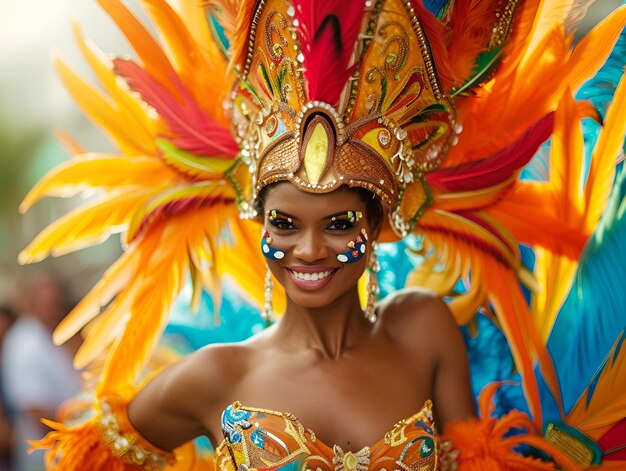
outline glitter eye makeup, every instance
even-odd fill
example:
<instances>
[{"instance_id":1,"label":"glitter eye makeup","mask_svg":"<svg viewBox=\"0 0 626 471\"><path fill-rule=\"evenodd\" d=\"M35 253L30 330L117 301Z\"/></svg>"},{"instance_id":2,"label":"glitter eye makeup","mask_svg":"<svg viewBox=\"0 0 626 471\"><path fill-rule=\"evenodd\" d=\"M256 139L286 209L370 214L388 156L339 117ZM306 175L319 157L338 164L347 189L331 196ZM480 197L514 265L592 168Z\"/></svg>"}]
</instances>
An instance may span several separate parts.
<instances>
[{"instance_id":1,"label":"glitter eye makeup","mask_svg":"<svg viewBox=\"0 0 626 471\"><path fill-rule=\"evenodd\" d=\"M361 220L363 216L361 211L353 211L349 210L345 212L347 213L342 213L331 216L331 221L335 221L344 219L348 221L353 224Z\"/></svg>"},{"instance_id":2,"label":"glitter eye makeup","mask_svg":"<svg viewBox=\"0 0 626 471\"><path fill-rule=\"evenodd\" d=\"M337 260L343 263L353 263L359 261L363 256L366 252L366 242L368 238L366 230L363 227L361 230L361 235L357 236L356 239L351 241L346 244L349 250L346 251L337 255Z\"/></svg>"}]
</instances>

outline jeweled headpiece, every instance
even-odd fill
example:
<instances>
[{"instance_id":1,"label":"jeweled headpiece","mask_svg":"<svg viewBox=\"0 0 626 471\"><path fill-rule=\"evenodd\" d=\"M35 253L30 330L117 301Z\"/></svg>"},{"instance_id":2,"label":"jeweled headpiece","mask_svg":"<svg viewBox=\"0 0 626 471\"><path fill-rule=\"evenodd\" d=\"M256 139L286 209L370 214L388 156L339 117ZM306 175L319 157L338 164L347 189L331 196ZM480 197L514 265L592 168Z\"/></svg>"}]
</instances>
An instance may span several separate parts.
<instances>
[{"instance_id":1,"label":"jeweled headpiece","mask_svg":"<svg viewBox=\"0 0 626 471\"><path fill-rule=\"evenodd\" d=\"M441 88L429 44L412 2L400 0L371 1L355 0L315 2L271 0L256 2L243 54L231 49L240 74L230 98L234 133L242 150L239 160L230 173L239 194L240 209L245 217L254 217L253 201L260 189L276 181L288 181L305 191L317 193L329 192L344 184L369 189L389 205L390 222L397 235L407 235L430 200L424 174L437 166L454 136L454 110Z\"/></svg>"}]
</instances>

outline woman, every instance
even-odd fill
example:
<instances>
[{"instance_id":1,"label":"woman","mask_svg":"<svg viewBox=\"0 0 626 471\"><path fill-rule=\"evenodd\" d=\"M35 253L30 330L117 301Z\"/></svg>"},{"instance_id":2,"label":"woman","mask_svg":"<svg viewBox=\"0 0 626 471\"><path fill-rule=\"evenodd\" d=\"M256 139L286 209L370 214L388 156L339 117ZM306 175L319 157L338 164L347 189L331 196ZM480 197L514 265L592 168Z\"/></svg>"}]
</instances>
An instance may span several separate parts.
<instances>
[{"instance_id":1,"label":"woman","mask_svg":"<svg viewBox=\"0 0 626 471\"><path fill-rule=\"evenodd\" d=\"M115 469L194 463L172 449L199 435L208 435L217 446L217 467L272 469L297 462L307 469L362 469L396 466L430 469L459 460L463 466L544 469L550 465L512 452L520 442L539 447L570 469L577 465L537 435L505 437L510 428L539 431L544 424L536 365L550 394L560 402L558 377L519 283L537 287L517 248L520 241L559 257L577 258L603 211L614 164L601 158L618 150L623 120L610 114L605 119L605 142L595 158L603 170L591 172L582 195L558 178L543 187L518 180L521 170L553 131L557 142L575 141L575 119L592 110L574 102L568 87L576 87L601 65L626 16L620 9L572 53L560 24L575 5L548 6L544 2L484 1L478 16L467 2L446 3L429 11L418 1L337 2L277 1L209 4L207 22L194 6L183 3L176 12L166 1L154 0L148 9L167 44L163 49L120 2L100 1L132 42L143 66L126 59L107 60L78 34L79 44L115 105L83 82L60 61L57 69L88 113L109 130L123 156L85 155L54 171L27 196L23 209L45 194L67 195L89 186L106 190L106 198L68 216L24 250L23 262L93 242L123 226L128 249L54 335L57 342L64 341L111 303L87 330L76 365L91 365L105 353L92 420L70 429L59 425L40 446L58 446L50 455L50 466L71 470L86 466ZM412 233L422 239L424 264L409 276L410 285L429 284L439 294L452 296L450 306L457 322L468 323L478 308L493 309L512 349L532 418L515 411L500 423L489 416L489 392L479 401L483 420L474 419L464 347L447 308L436 296L414 291L402 292L375 306L376 278L369 276L364 317L358 299L358 280L366 267L375 273L374 241L396 240ZM142 372L187 273L197 295L204 285L219 299L221 276L230 276L270 314L286 297L285 318L246 343L206 348L164 371L137 391ZM591 435L590 442L550 421L558 449L591 448L577 463L590 465L604 429L585 430L585 414L565 421ZM578 156L576 147L557 146L551 160L556 176ZM548 283L546 306L563 294ZM574 273L571 263L559 273L568 287ZM434 421L452 442L439 446ZM574 164L567 178L580 182L582 169ZM284 288L285 296L271 286L273 278ZM263 256L269 271L263 286ZM458 279L466 280L467 289L457 290ZM538 270L555 268L538 260Z\"/></svg>"},{"instance_id":2,"label":"woman","mask_svg":"<svg viewBox=\"0 0 626 471\"><path fill-rule=\"evenodd\" d=\"M325 443L356 451L381 439L399 419L410 417L429 399L433 399L438 423L468 418L474 414L463 340L444 303L436 297L414 291L400 293L378 307L378 320L374 325L364 317L358 298L357 281L365 270L366 256L351 264L338 262L337 256L364 229L372 241L379 231L381 214L368 211L361 194L344 188L322 195L304 193L288 183L277 183L266 194L264 205L287 217L264 222L275 246L285 253L283 259L269 261L270 268L287 293L287 308L283 318L261 334L242 344L210 347L191 356L151 381L131 404L129 415L132 422L154 444L169 450L200 434L207 435L218 445L222 435L220 416L226 407L236 401L246 405L293 413ZM364 215L360 222L350 222L346 215L350 211ZM324 278L316 280L303 280L305 273L322 273Z\"/></svg>"}]
</instances>

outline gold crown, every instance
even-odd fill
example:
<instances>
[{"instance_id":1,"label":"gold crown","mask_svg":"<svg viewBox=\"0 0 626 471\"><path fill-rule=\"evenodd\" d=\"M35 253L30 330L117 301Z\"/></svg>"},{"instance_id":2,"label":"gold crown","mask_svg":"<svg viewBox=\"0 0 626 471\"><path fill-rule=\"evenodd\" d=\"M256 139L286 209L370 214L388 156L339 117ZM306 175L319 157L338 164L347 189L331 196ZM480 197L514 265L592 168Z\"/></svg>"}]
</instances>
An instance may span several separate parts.
<instances>
[{"instance_id":1,"label":"gold crown","mask_svg":"<svg viewBox=\"0 0 626 471\"><path fill-rule=\"evenodd\" d=\"M337 84L311 84L310 68L333 67L331 51L325 64L307 64L307 54L312 54L309 42L323 34L335 35L335 43L341 40L341 18L331 12L317 23L315 34L303 38L303 19L294 2L282 0L257 1L249 30L248 48L229 105L237 139L242 151L229 176L239 194L240 209L244 217L255 217L253 201L260 189L273 182L288 181L304 191L318 193L330 192L344 184L369 189L389 205L390 223L397 235L405 236L431 201L423 175L437 166L455 135L453 107L441 89L429 44L421 23L410 1L392 0L358 3L363 12L357 11L358 34L350 48L347 72L340 67L333 74L339 81L336 103L316 99L320 86ZM350 14L354 23L356 3L352 1Z\"/></svg>"}]
</instances>

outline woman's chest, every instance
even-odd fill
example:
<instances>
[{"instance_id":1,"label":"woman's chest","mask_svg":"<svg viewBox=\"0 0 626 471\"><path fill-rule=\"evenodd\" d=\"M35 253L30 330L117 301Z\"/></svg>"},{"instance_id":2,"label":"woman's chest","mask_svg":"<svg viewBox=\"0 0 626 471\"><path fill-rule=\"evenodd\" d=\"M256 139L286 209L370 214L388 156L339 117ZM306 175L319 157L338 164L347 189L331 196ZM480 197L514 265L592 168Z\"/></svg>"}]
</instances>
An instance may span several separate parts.
<instances>
[{"instance_id":1,"label":"woman's chest","mask_svg":"<svg viewBox=\"0 0 626 471\"><path fill-rule=\"evenodd\" d=\"M436 468L439 457L439 444L429 400L424 407L393 425L375 441L356 449L348 449L325 441L292 414L244 406L236 403L226 409L222 419L225 439L217 453L218 466L222 469L274 469L281 468L314 469L322 471L354 471L400 469L432 470Z\"/></svg>"},{"instance_id":2,"label":"woman's chest","mask_svg":"<svg viewBox=\"0 0 626 471\"><path fill-rule=\"evenodd\" d=\"M374 358L360 358L356 361L334 362L307 362L297 358L285 363L276 360L272 368L259 367L242 379L227 403L238 401L242 404L261 407L270 410L289 411L307 428L314 430L316 435L326 443L339 446L345 450L357 450L380 439L399 420L409 416L422 406L426 400L432 397L431 375L425 365L421 370L423 375L416 374L415 364L389 355L385 361Z\"/></svg>"}]
</instances>

